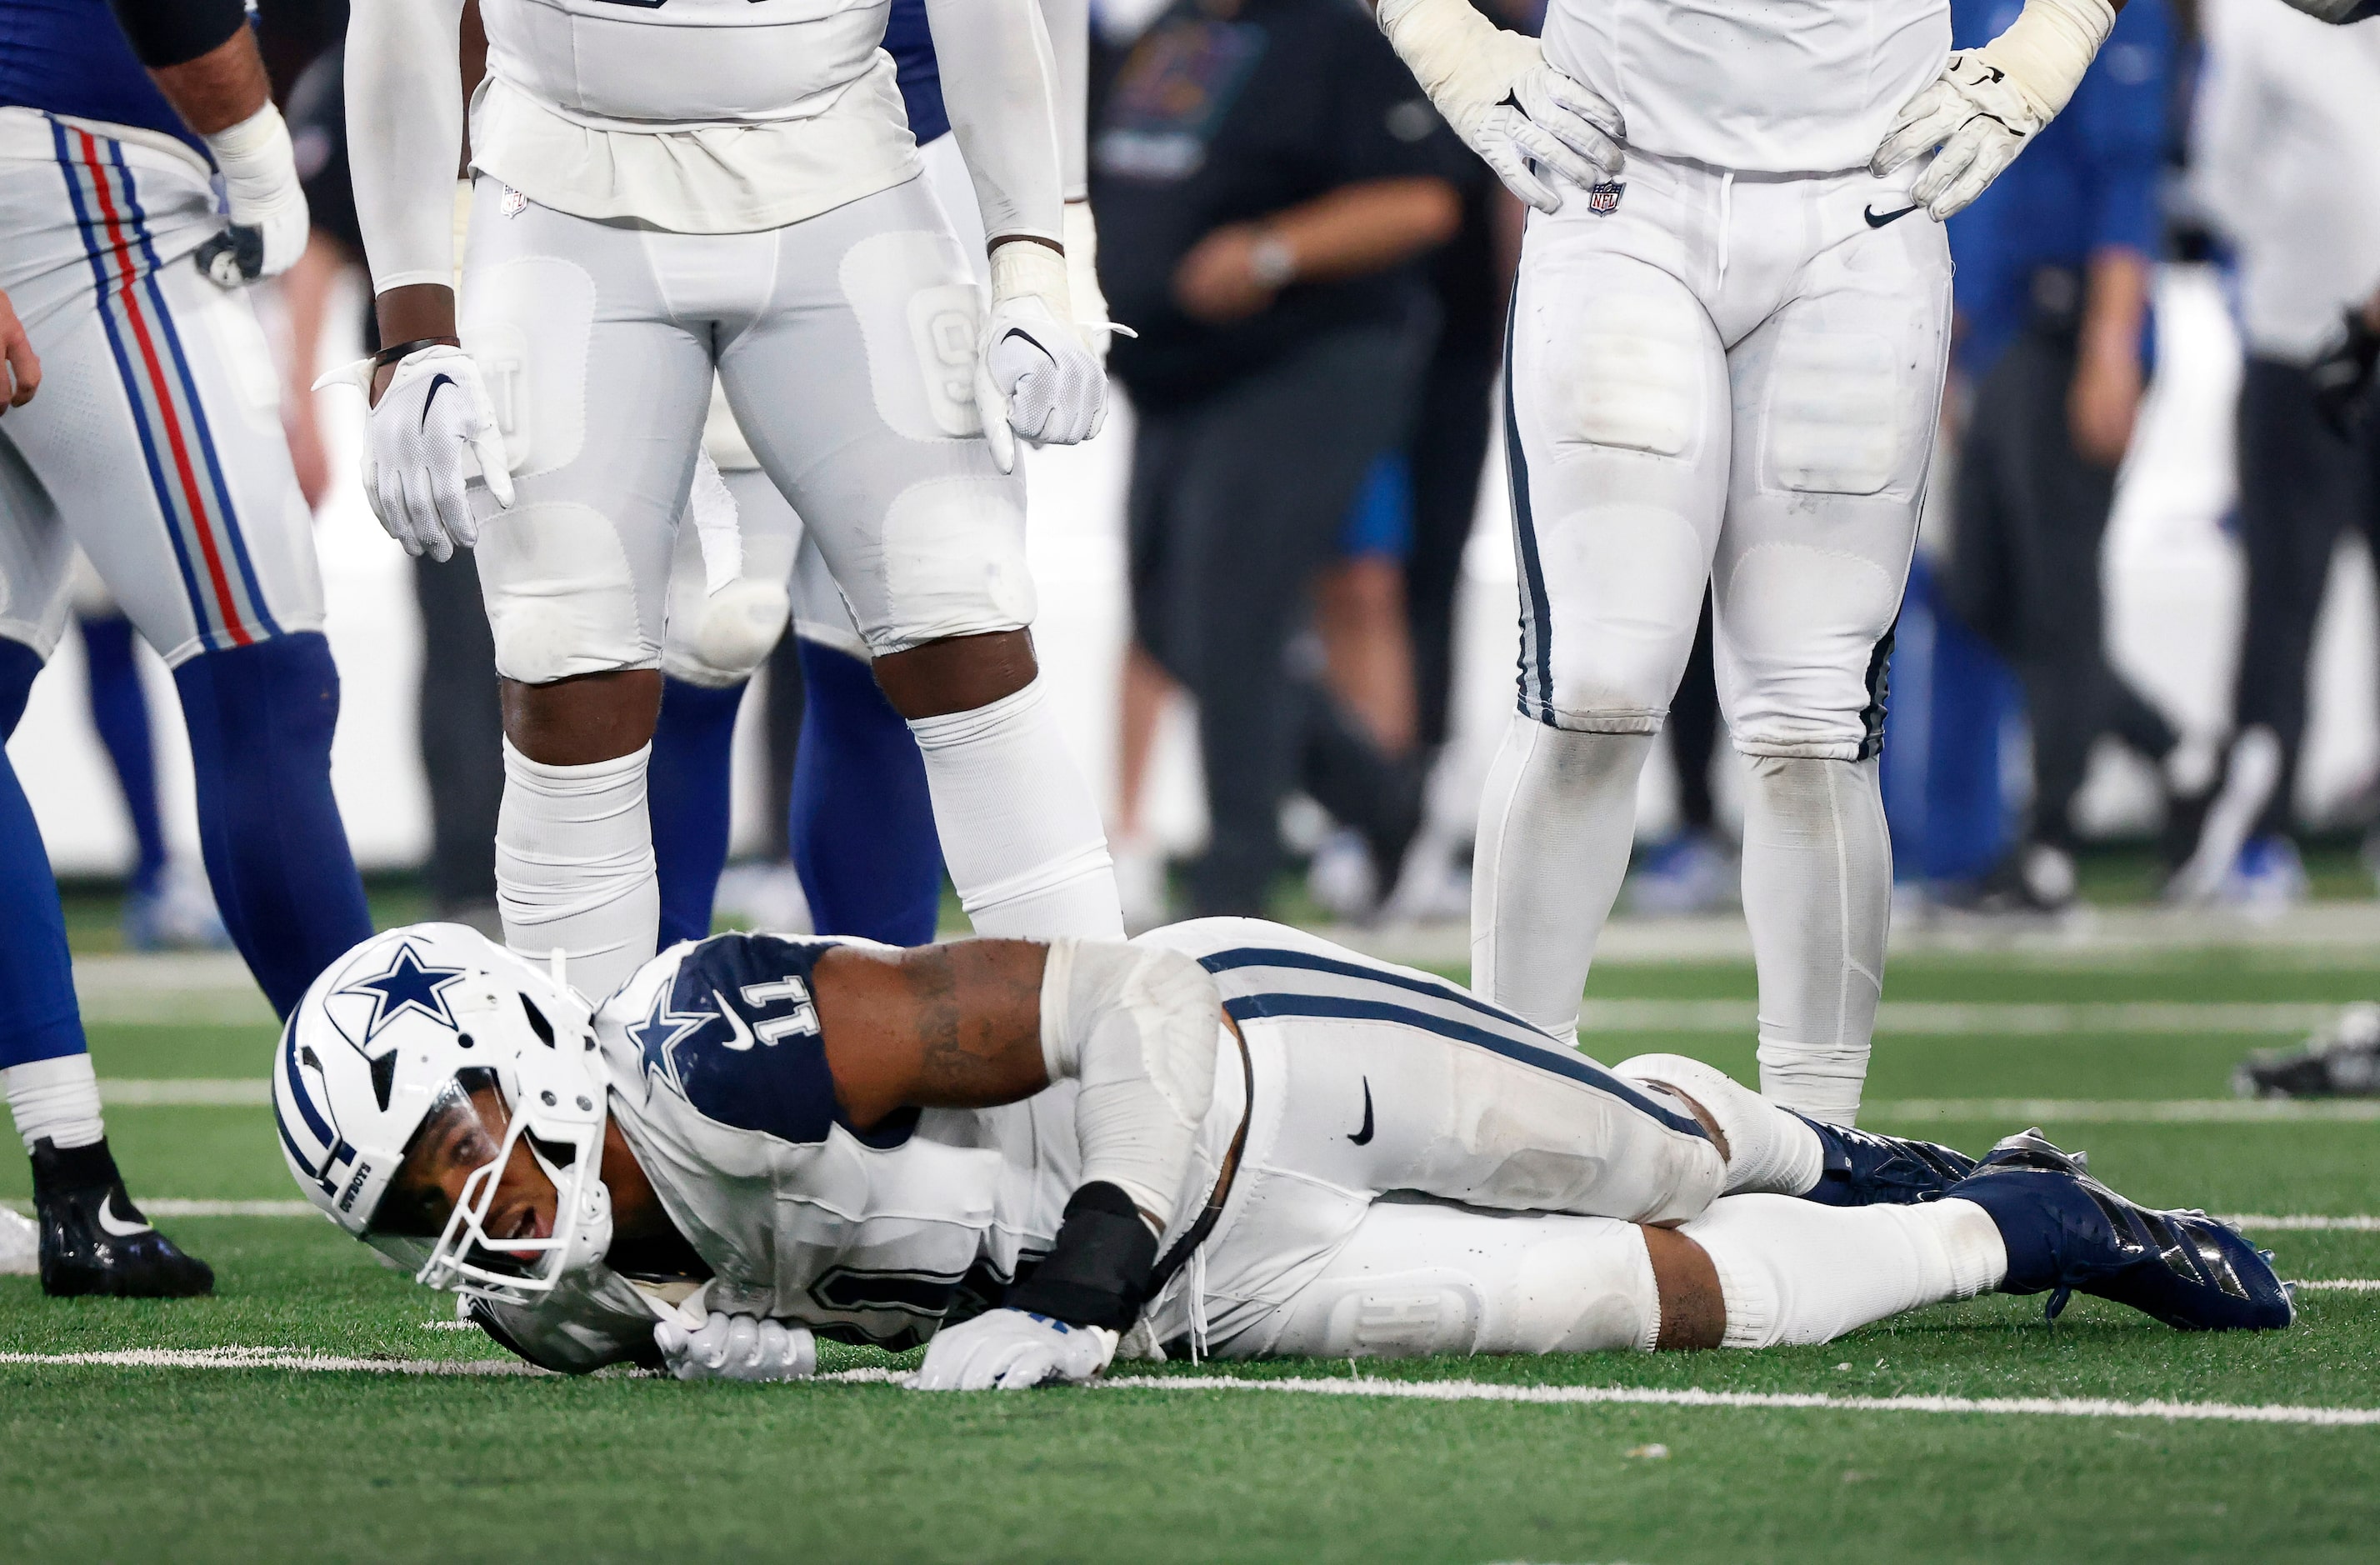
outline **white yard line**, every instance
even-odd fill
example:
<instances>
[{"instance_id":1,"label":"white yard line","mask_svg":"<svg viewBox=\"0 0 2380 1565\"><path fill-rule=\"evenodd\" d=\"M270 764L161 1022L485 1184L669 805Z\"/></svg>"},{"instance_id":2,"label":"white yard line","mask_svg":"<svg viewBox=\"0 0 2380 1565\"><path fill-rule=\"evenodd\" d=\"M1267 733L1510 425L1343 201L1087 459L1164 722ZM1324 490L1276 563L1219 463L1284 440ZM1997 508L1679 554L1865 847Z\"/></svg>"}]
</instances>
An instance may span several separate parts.
<instances>
[{"instance_id":1,"label":"white yard line","mask_svg":"<svg viewBox=\"0 0 2380 1565\"><path fill-rule=\"evenodd\" d=\"M2218 1219L2244 1230L2301 1231L2380 1231L2380 1215L2318 1215L2220 1214Z\"/></svg>"},{"instance_id":2,"label":"white yard line","mask_svg":"<svg viewBox=\"0 0 2380 1565\"><path fill-rule=\"evenodd\" d=\"M2365 1122L2380 1121L2380 1098L2309 1100L2241 1099L2238 1098L2166 1099L1943 1098L1868 1101L1862 1112L1872 1123L1890 1122L1989 1122L2004 1123L2149 1123Z\"/></svg>"},{"instance_id":3,"label":"white yard line","mask_svg":"<svg viewBox=\"0 0 2380 1565\"><path fill-rule=\"evenodd\" d=\"M134 1106L266 1106L271 1102L271 1084L265 1077L249 1078L101 1078L98 1085L104 1106L113 1108Z\"/></svg>"},{"instance_id":4,"label":"white yard line","mask_svg":"<svg viewBox=\"0 0 2380 1565\"><path fill-rule=\"evenodd\" d=\"M1362 1377L1261 1379L1223 1375L1190 1377L1117 1376L1098 1382L1095 1390L1264 1391L1373 1399L1543 1405L1621 1404L1710 1408L2120 1418L2335 1426L2380 1426L2380 1408L2051 1398L1854 1397L1822 1394L1726 1392L1687 1389L1524 1386L1466 1380L1407 1381ZM540 1377L549 1373L520 1362L345 1357L264 1346L192 1350L143 1349L58 1354L0 1353L0 1365L127 1368L256 1369L468 1377ZM820 1376L830 1385L880 1385L899 1382L907 1372L871 1368Z\"/></svg>"},{"instance_id":5,"label":"white yard line","mask_svg":"<svg viewBox=\"0 0 2380 1565\"><path fill-rule=\"evenodd\" d=\"M1890 1035L2058 1037L2077 1034L2289 1034L2305 1032L2334 1020L2341 1007L2327 1003L2119 1001L2067 1003L1884 1001L1877 1010L1876 1032ZM1756 1005L1751 1001L1589 1000L1582 1008L1581 1030L1587 1033L1663 1031L1752 1034L1756 1025Z\"/></svg>"},{"instance_id":6,"label":"white yard line","mask_svg":"<svg viewBox=\"0 0 2380 1565\"><path fill-rule=\"evenodd\" d=\"M2349 1280L2314 1280L2299 1281L2294 1286L2301 1291L2313 1291L2366 1292L2380 1292L2380 1280L2369 1279L2352 1279Z\"/></svg>"}]
</instances>

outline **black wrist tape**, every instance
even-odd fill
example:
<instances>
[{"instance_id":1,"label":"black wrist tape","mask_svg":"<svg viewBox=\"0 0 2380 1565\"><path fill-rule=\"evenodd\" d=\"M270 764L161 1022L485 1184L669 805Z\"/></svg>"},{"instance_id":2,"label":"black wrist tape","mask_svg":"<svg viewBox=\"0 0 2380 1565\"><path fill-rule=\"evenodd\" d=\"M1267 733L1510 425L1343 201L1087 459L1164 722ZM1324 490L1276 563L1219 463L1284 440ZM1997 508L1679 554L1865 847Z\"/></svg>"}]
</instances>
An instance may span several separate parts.
<instances>
[{"instance_id":1,"label":"black wrist tape","mask_svg":"<svg viewBox=\"0 0 2380 1565\"><path fill-rule=\"evenodd\" d=\"M1098 1182L1081 1187L1070 1197L1054 1246L1031 1277L1010 1292L1006 1305L1076 1325L1100 1327L1122 1332L1131 1328L1146 1298L1158 1253L1158 1240L1127 1195L1112 1183Z\"/></svg>"},{"instance_id":2,"label":"black wrist tape","mask_svg":"<svg viewBox=\"0 0 2380 1565\"><path fill-rule=\"evenodd\" d=\"M247 21L244 0L108 0L140 62L152 68L183 65L218 48Z\"/></svg>"}]
</instances>

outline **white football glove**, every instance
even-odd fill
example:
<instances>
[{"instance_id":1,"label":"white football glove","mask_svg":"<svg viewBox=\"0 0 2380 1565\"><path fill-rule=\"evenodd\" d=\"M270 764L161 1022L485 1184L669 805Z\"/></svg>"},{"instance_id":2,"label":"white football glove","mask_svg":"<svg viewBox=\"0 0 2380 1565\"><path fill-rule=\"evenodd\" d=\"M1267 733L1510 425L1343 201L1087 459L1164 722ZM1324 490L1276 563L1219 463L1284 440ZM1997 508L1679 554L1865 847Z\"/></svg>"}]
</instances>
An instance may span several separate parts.
<instances>
[{"instance_id":1,"label":"white football glove","mask_svg":"<svg viewBox=\"0 0 2380 1565\"><path fill-rule=\"evenodd\" d=\"M657 1321L653 1336L669 1371L681 1381L717 1380L764 1382L805 1378L816 1372L817 1355L815 1337L808 1328L788 1326L775 1319L710 1311L703 1326L690 1330L675 1317Z\"/></svg>"},{"instance_id":2,"label":"white football glove","mask_svg":"<svg viewBox=\"0 0 2380 1565\"><path fill-rule=\"evenodd\" d=\"M969 1321L939 1331L930 1341L921 1368L904 1385L917 1390L1030 1389L1043 1385L1085 1382L1098 1376L1112 1359L1119 1334L1102 1328L1069 1325L1042 1315L1004 1308L988 1312Z\"/></svg>"},{"instance_id":3,"label":"white football glove","mask_svg":"<svg viewBox=\"0 0 2380 1565\"><path fill-rule=\"evenodd\" d=\"M1066 260L1057 250L1031 240L1008 240L990 254L991 298L978 343L974 391L985 434L1001 472L1014 472L1017 437L1035 443L1076 444L1096 435L1105 419L1106 382L1099 361L1086 346L1070 305Z\"/></svg>"},{"instance_id":4,"label":"white football glove","mask_svg":"<svg viewBox=\"0 0 2380 1565\"><path fill-rule=\"evenodd\" d=\"M200 269L217 285L228 288L283 273L297 261L309 241L309 210L295 165L292 141L280 112L269 102L252 116L203 139L224 177L231 226L204 242L195 253Z\"/></svg>"},{"instance_id":5,"label":"white football glove","mask_svg":"<svg viewBox=\"0 0 2380 1565\"><path fill-rule=\"evenodd\" d=\"M2113 25L2115 12L2107 0L2029 0L2015 23L1987 45L1951 53L1940 76L1902 107L1870 164L1873 174L1886 176L1929 150L1940 149L1912 188L1912 198L1940 222L1971 204L2066 104Z\"/></svg>"},{"instance_id":6,"label":"white football glove","mask_svg":"<svg viewBox=\"0 0 2380 1565\"><path fill-rule=\"evenodd\" d=\"M400 358L384 394L368 414L363 477L367 498L384 529L411 554L445 562L457 549L475 545L480 528L466 494L466 451L475 457L490 493L500 507L509 507L515 499L503 439L477 365L460 347L436 344ZM316 385L352 383L369 394L373 361L365 358L324 376Z\"/></svg>"},{"instance_id":7,"label":"white football glove","mask_svg":"<svg viewBox=\"0 0 2380 1565\"><path fill-rule=\"evenodd\" d=\"M1549 213L1561 207L1562 194L1533 164L1582 188L1615 175L1621 167L1624 128L1621 111L1600 95L1546 62L1538 41L1498 28L1464 0L1380 0L1376 16L1384 33L1457 136L1494 170L1512 193L1531 206Z\"/></svg>"}]
</instances>

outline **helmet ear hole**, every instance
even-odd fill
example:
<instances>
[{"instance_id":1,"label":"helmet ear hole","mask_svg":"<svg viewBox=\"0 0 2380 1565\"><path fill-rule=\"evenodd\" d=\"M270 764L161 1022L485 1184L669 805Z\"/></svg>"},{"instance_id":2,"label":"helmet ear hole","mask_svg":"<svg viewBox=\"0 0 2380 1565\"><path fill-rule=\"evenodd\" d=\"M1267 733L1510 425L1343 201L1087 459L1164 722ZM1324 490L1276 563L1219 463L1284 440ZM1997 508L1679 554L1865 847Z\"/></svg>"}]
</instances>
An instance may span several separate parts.
<instances>
[{"instance_id":1,"label":"helmet ear hole","mask_svg":"<svg viewBox=\"0 0 2380 1565\"><path fill-rule=\"evenodd\" d=\"M556 1035L550 1022L529 996L524 993L519 996L528 1025L547 1048L553 1048Z\"/></svg>"}]
</instances>

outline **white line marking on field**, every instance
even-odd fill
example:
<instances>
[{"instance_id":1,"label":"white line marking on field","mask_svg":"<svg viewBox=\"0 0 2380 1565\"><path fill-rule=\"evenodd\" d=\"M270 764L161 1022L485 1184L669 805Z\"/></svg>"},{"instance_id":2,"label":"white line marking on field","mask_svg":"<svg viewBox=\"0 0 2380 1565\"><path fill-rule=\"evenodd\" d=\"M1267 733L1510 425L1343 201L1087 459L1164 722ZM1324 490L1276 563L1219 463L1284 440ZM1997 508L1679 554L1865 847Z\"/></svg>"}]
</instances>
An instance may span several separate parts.
<instances>
[{"instance_id":1,"label":"white line marking on field","mask_svg":"<svg viewBox=\"0 0 2380 1565\"><path fill-rule=\"evenodd\" d=\"M1876 1031L1886 1034L1985 1035L2050 1037L2076 1034L2240 1034L2302 1033L2335 1021L2339 1005L2301 1002L2183 1002L2131 1001L2070 1003L1885 1001L1877 1009ZM1589 1000L1582 1008L1580 1027L1583 1032L1666 1031L1751 1034L1756 1027L1756 1005L1751 1001Z\"/></svg>"},{"instance_id":2,"label":"white line marking on field","mask_svg":"<svg viewBox=\"0 0 2380 1565\"><path fill-rule=\"evenodd\" d=\"M2301 1291L2330 1291L2361 1292L2380 1292L2380 1280L2369 1279L2353 1279L2350 1280L2313 1280L2298 1281L2294 1286Z\"/></svg>"},{"instance_id":3,"label":"white line marking on field","mask_svg":"<svg viewBox=\"0 0 2380 1565\"><path fill-rule=\"evenodd\" d=\"M55 1354L0 1353L0 1365L105 1367L222 1369L285 1369L312 1372L346 1371L419 1376L504 1377L542 1377L553 1373L517 1360L455 1360L342 1357L296 1349L246 1346L189 1350L144 1349Z\"/></svg>"},{"instance_id":4,"label":"white line marking on field","mask_svg":"<svg viewBox=\"0 0 2380 1565\"><path fill-rule=\"evenodd\" d=\"M103 1104L109 1108L159 1106L265 1106L272 1100L270 1081L261 1078L196 1078L176 1079L103 1078L97 1083Z\"/></svg>"},{"instance_id":5,"label":"white line marking on field","mask_svg":"<svg viewBox=\"0 0 2380 1565\"><path fill-rule=\"evenodd\" d=\"M2299 1231L2380 1231L2380 1216L2367 1215L2331 1216L2313 1215L2219 1214L2217 1219L2241 1229Z\"/></svg>"},{"instance_id":6,"label":"white line marking on field","mask_svg":"<svg viewBox=\"0 0 2380 1565\"><path fill-rule=\"evenodd\" d=\"M2362 1122L2380 1122L2380 1098L2306 1100L2219 1098L2168 1099L1941 1098L1869 1101L1863 1110L1871 1121L1932 1122L1986 1121L2022 1123L2214 1123Z\"/></svg>"}]
</instances>

